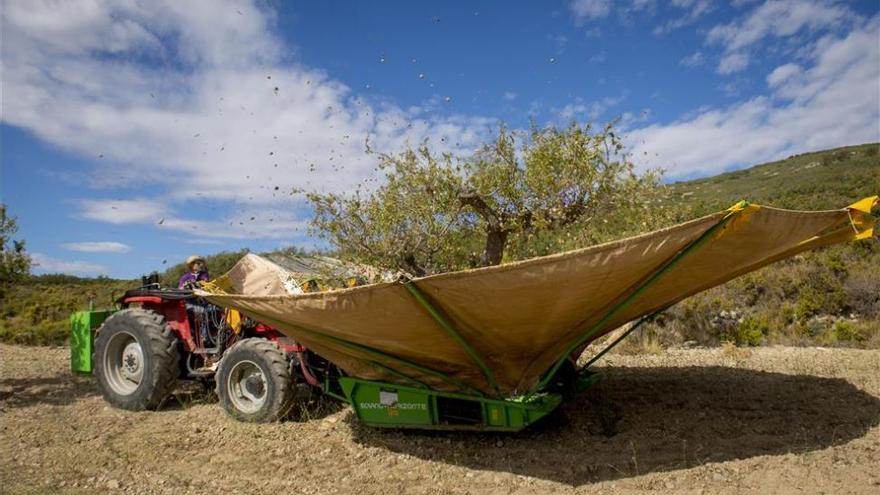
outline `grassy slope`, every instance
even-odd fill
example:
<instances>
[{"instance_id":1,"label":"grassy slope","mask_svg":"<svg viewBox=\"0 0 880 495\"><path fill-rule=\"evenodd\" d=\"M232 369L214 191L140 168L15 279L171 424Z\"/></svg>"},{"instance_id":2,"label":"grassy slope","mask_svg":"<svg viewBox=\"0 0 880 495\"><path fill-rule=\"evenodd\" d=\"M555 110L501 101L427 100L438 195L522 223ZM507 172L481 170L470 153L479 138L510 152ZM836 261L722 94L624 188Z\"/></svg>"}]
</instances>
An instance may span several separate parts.
<instances>
[{"instance_id":1,"label":"grassy slope","mask_svg":"<svg viewBox=\"0 0 880 495\"><path fill-rule=\"evenodd\" d=\"M710 345L728 341L743 345L777 344L814 345L838 345L880 348L880 242L875 239L835 246L811 252L774 264L692 297L671 308L654 324L649 325L627 344L628 348L642 351L690 341ZM880 144L873 143L793 156L783 160L702 179L671 184L656 201L665 206L682 206L682 220L724 209L742 199L768 206L804 210L838 209L865 197L880 194Z\"/></svg>"},{"instance_id":2,"label":"grassy slope","mask_svg":"<svg viewBox=\"0 0 880 495\"><path fill-rule=\"evenodd\" d=\"M87 309L90 303L94 303L96 307L110 307L115 299L127 289L135 285L135 281L129 281L106 279L79 279L75 277L44 276L33 278L27 282L13 287L0 297L0 341L27 344L45 345L63 343L66 339L69 332L68 318L72 312Z\"/></svg>"},{"instance_id":3,"label":"grassy slope","mask_svg":"<svg viewBox=\"0 0 880 495\"><path fill-rule=\"evenodd\" d=\"M880 193L880 144L875 143L791 156L784 160L755 166L750 168L702 179L671 184L662 199L663 203L685 203L698 213L707 213L722 210L743 199L756 203L782 208L814 210L841 208L861 198Z\"/></svg>"},{"instance_id":4,"label":"grassy slope","mask_svg":"<svg viewBox=\"0 0 880 495\"><path fill-rule=\"evenodd\" d=\"M813 343L880 347L880 242L863 243L834 247L771 266L689 299L672 308L659 324L648 327L633 344L640 347L675 344L690 340L710 345L727 339L742 344L775 343ZM655 201L682 209L681 218L687 219L726 208L741 199L783 208L814 210L840 208L858 199L880 192L880 144L868 144L794 156L786 159L708 178L671 184ZM107 306L113 294L119 295L137 282L45 276L35 278L0 296L0 340L36 344L60 343L66 339L68 314L72 311L86 309L91 300L99 306ZM221 253L206 257L212 274L224 273L243 252ZM160 275L164 284L173 285L185 267L180 262ZM718 322L720 311L735 312L737 317Z\"/></svg>"}]
</instances>

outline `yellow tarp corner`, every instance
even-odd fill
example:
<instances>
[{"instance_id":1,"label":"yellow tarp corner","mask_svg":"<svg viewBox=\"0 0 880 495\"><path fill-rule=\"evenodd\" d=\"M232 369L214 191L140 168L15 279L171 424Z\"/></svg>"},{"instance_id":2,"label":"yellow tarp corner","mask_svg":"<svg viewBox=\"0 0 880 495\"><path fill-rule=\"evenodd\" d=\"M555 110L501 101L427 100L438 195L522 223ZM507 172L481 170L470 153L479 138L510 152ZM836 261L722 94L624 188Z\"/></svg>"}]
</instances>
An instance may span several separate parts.
<instances>
[{"instance_id":1,"label":"yellow tarp corner","mask_svg":"<svg viewBox=\"0 0 880 495\"><path fill-rule=\"evenodd\" d=\"M874 195L876 196L871 196L858 201L848 206L847 205L847 209L859 211L865 213L870 213L872 209L880 200L880 196Z\"/></svg>"}]
</instances>

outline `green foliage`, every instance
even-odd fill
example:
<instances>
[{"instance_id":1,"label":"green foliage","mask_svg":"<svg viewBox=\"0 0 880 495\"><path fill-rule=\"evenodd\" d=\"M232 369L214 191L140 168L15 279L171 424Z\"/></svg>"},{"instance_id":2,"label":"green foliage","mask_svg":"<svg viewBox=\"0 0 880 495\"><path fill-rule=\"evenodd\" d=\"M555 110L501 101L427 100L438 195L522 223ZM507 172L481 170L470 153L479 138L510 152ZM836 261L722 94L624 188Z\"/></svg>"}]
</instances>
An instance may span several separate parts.
<instances>
[{"instance_id":1,"label":"green foliage","mask_svg":"<svg viewBox=\"0 0 880 495\"><path fill-rule=\"evenodd\" d=\"M863 241L856 243L837 245L804 254L769 266L684 300L666 311L660 319L640 330L669 346L691 341L704 345L715 345L726 340L742 345L772 344L793 345L842 345L880 349L880 242ZM736 325L717 322L722 311L735 311L747 315ZM839 263L845 266L845 270L835 269Z\"/></svg>"},{"instance_id":2,"label":"green foliage","mask_svg":"<svg viewBox=\"0 0 880 495\"><path fill-rule=\"evenodd\" d=\"M864 337L860 331L860 328L852 322L844 320L838 320L833 324L831 329L833 334L838 341L859 341L864 340Z\"/></svg>"},{"instance_id":3,"label":"green foliage","mask_svg":"<svg viewBox=\"0 0 880 495\"><path fill-rule=\"evenodd\" d=\"M343 258L384 268L399 269L417 275L495 264L594 244L610 238L654 227L659 223L656 209L650 209L644 198L660 186L658 172L637 174L611 124L599 130L575 124L563 129L533 127L524 134L501 129L496 139L466 159L432 153L426 143L396 155L376 153L387 182L372 191L346 195L311 192L307 194L315 212L312 225L315 232L331 242Z\"/></svg>"},{"instance_id":4,"label":"green foliage","mask_svg":"<svg viewBox=\"0 0 880 495\"><path fill-rule=\"evenodd\" d=\"M44 275L23 280L4 295L0 296L0 341L36 345L61 345L69 338L69 317L72 312L88 309L91 302L98 308L112 307L114 301L128 289L136 287L136 282L107 279L78 279L74 277L54 275Z\"/></svg>"},{"instance_id":5,"label":"green foliage","mask_svg":"<svg viewBox=\"0 0 880 495\"><path fill-rule=\"evenodd\" d=\"M317 233L331 242L341 257L374 266L399 268L418 275L457 263L460 258L456 241L462 242L455 193L461 187L460 166L455 167L451 155L434 156L425 144L416 149L409 149L398 155L379 154L380 168L387 176L386 183L373 192L361 194L360 189L352 196L311 192L307 194L315 212L312 224Z\"/></svg>"},{"instance_id":6,"label":"green foliage","mask_svg":"<svg viewBox=\"0 0 880 495\"><path fill-rule=\"evenodd\" d=\"M10 285L19 281L29 274L31 262L30 258L25 251L25 242L21 240L12 240L18 229L16 218L7 215L7 205L0 203L0 295L6 291Z\"/></svg>"},{"instance_id":7,"label":"green foliage","mask_svg":"<svg viewBox=\"0 0 880 495\"><path fill-rule=\"evenodd\" d=\"M726 208L743 198L759 204L791 209L816 210L840 208L862 198L877 194L880 186L880 162L877 158L880 144L873 143L791 156L786 159L706 178L672 184L655 199L659 205L685 206L681 213L683 219L704 215Z\"/></svg>"},{"instance_id":8,"label":"green foliage","mask_svg":"<svg viewBox=\"0 0 880 495\"><path fill-rule=\"evenodd\" d=\"M770 323L766 315L747 315L737 325L734 331L724 336L723 340L728 340L738 345L757 346L761 344L765 335L769 333L770 327Z\"/></svg>"}]
</instances>

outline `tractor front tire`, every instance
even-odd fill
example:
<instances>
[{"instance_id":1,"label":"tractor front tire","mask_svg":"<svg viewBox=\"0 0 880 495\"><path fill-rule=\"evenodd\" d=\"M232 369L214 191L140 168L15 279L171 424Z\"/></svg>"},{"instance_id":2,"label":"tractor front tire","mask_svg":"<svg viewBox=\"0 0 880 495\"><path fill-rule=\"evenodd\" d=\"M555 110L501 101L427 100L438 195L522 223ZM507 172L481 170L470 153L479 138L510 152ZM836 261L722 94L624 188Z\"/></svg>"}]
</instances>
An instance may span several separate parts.
<instances>
[{"instance_id":1,"label":"tractor front tire","mask_svg":"<svg viewBox=\"0 0 880 495\"><path fill-rule=\"evenodd\" d=\"M295 394L295 385L290 371L289 360L275 344L263 338L248 338L239 342L226 351L219 364L216 376L216 391L221 405L231 417L241 421L262 423L279 421L285 418L291 410Z\"/></svg>"},{"instance_id":2,"label":"tractor front tire","mask_svg":"<svg viewBox=\"0 0 880 495\"><path fill-rule=\"evenodd\" d=\"M136 411L158 408L173 390L178 373L179 352L177 340L161 314L139 308L132 308L119 311L109 317L99 329L95 341L93 360L99 388L105 400L116 407Z\"/></svg>"}]
</instances>

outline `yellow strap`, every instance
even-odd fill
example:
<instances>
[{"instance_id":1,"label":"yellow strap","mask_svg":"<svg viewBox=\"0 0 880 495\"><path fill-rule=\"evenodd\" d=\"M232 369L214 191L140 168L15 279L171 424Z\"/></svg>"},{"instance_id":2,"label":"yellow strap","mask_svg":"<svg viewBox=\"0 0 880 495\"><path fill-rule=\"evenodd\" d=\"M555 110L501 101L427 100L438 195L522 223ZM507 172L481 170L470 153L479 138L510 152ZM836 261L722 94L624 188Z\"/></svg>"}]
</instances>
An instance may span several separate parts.
<instances>
[{"instance_id":1,"label":"yellow strap","mask_svg":"<svg viewBox=\"0 0 880 495\"><path fill-rule=\"evenodd\" d=\"M227 313L226 322L233 330L237 334L240 332L242 321L241 315L239 311L234 309L227 309Z\"/></svg>"},{"instance_id":2,"label":"yellow strap","mask_svg":"<svg viewBox=\"0 0 880 495\"><path fill-rule=\"evenodd\" d=\"M742 210L748 206L749 206L749 202L745 200L741 200L726 210L727 211L733 213Z\"/></svg>"}]
</instances>

